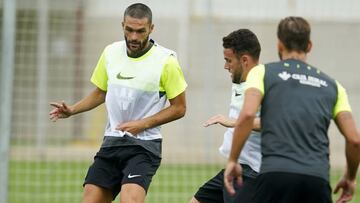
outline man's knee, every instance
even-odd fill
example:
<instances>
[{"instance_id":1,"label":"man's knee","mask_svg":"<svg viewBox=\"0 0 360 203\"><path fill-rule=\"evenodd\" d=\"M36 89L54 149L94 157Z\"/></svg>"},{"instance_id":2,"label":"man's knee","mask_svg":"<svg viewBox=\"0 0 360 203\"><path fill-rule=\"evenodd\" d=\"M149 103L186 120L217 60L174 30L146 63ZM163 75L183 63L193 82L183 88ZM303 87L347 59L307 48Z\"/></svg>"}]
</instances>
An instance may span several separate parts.
<instances>
[{"instance_id":1,"label":"man's knee","mask_svg":"<svg viewBox=\"0 0 360 203\"><path fill-rule=\"evenodd\" d=\"M137 184L132 183L128 183L123 185L122 184L120 195L120 202L123 203L143 203L145 199L146 193L144 188Z\"/></svg>"},{"instance_id":2,"label":"man's knee","mask_svg":"<svg viewBox=\"0 0 360 203\"><path fill-rule=\"evenodd\" d=\"M193 198L188 202L191 203L200 203L195 197L191 197Z\"/></svg>"},{"instance_id":3,"label":"man's knee","mask_svg":"<svg viewBox=\"0 0 360 203\"><path fill-rule=\"evenodd\" d=\"M84 186L83 199L83 203L110 203L112 200L113 199L111 191L101 187L91 184L87 184Z\"/></svg>"}]
</instances>

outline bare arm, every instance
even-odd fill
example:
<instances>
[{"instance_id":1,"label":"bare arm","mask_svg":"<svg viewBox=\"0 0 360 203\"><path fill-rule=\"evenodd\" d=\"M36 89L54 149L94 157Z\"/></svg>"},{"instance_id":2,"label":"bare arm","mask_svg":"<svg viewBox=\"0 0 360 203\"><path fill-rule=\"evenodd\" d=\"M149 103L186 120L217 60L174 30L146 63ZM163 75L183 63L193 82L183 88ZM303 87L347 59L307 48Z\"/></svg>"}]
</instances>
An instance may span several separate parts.
<instances>
[{"instance_id":1,"label":"bare arm","mask_svg":"<svg viewBox=\"0 0 360 203\"><path fill-rule=\"evenodd\" d=\"M219 114L214 116L213 116L208 119L203 125L205 127L207 127L215 124L219 124L225 127L231 128L235 126L236 121L237 120L229 117L227 117L221 114Z\"/></svg>"},{"instance_id":2,"label":"bare arm","mask_svg":"<svg viewBox=\"0 0 360 203\"><path fill-rule=\"evenodd\" d=\"M126 131L131 133L131 134L135 135L144 130L150 128L171 122L184 116L186 111L186 105L185 92L184 92L174 98L169 100L170 104L171 105L161 111L149 117L139 120L131 121L124 123L119 124L116 128L116 130Z\"/></svg>"},{"instance_id":3,"label":"bare arm","mask_svg":"<svg viewBox=\"0 0 360 203\"><path fill-rule=\"evenodd\" d=\"M334 191L336 193L341 189L343 190L341 195L337 202L345 202L351 200L355 190L355 181L356 175L360 160L360 135L356 128L354 119L351 112L343 111L345 112L341 112L336 116L335 121L339 130L345 138L345 142L347 166L346 171L342 178L337 185Z\"/></svg>"},{"instance_id":4,"label":"bare arm","mask_svg":"<svg viewBox=\"0 0 360 203\"><path fill-rule=\"evenodd\" d=\"M234 133L230 155L226 169L224 175L224 183L227 190L230 194L234 194L235 192L232 182L236 179L239 184L242 182L242 178L241 169L240 165L237 164L237 160L240 153L253 127L254 120L257 111L262 99L262 95L260 91L254 88L249 88L245 93L245 99L243 108L240 114L236 123Z\"/></svg>"},{"instance_id":5,"label":"bare arm","mask_svg":"<svg viewBox=\"0 0 360 203\"><path fill-rule=\"evenodd\" d=\"M106 92L98 88L95 88L90 94L78 102L73 105L69 106L63 102L51 102L50 105L54 107L50 112L49 115L50 115L50 119L55 122L56 121L61 118L67 118L73 115L87 111L92 109L98 106L103 103L104 103L106 94Z\"/></svg>"},{"instance_id":6,"label":"bare arm","mask_svg":"<svg viewBox=\"0 0 360 203\"><path fill-rule=\"evenodd\" d=\"M261 131L261 124L260 117L256 117L254 120L253 125L253 130L255 131L259 131L257 132Z\"/></svg>"},{"instance_id":7,"label":"bare arm","mask_svg":"<svg viewBox=\"0 0 360 203\"><path fill-rule=\"evenodd\" d=\"M203 125L205 127L207 127L211 125L218 124L222 125L222 126L230 128L235 127L236 121L237 120L229 117L227 117L223 115L219 114L214 116L213 116L208 119ZM260 118L258 117L257 116L254 120L253 126L253 130L258 131L262 130L261 129Z\"/></svg>"}]
</instances>

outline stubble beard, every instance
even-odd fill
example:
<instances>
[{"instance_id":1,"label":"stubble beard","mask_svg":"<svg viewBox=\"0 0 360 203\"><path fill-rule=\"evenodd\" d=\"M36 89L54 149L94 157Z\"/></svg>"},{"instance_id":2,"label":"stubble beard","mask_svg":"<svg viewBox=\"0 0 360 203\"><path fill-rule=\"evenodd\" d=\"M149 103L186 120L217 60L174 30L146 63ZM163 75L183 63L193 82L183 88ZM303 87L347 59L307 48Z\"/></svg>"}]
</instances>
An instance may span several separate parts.
<instances>
[{"instance_id":1,"label":"stubble beard","mask_svg":"<svg viewBox=\"0 0 360 203\"><path fill-rule=\"evenodd\" d=\"M135 40L131 41L128 40L126 36L124 36L126 43L127 48L132 54L136 54L142 51L146 48L147 43L149 40L149 36L147 36L147 37L144 41L140 42ZM139 47L135 49L132 49L130 44L132 43L135 44L139 44Z\"/></svg>"}]
</instances>

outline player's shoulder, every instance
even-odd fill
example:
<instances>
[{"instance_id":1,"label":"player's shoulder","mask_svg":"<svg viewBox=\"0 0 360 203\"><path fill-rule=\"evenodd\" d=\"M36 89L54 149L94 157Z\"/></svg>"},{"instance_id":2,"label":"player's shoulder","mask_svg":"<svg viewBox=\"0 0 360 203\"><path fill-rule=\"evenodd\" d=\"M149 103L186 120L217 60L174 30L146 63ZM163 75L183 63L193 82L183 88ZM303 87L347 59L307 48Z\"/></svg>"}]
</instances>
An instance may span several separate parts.
<instances>
[{"instance_id":1,"label":"player's shoulder","mask_svg":"<svg viewBox=\"0 0 360 203\"><path fill-rule=\"evenodd\" d=\"M107 45L104 50L110 50L122 48L125 46L126 46L126 44L124 40L120 41L118 41L112 42L113 43Z\"/></svg>"},{"instance_id":2,"label":"player's shoulder","mask_svg":"<svg viewBox=\"0 0 360 203\"><path fill-rule=\"evenodd\" d=\"M267 68L270 67L279 67L285 65L283 63L285 62L282 61L272 61L274 62L269 62L265 64L262 65Z\"/></svg>"},{"instance_id":3,"label":"player's shoulder","mask_svg":"<svg viewBox=\"0 0 360 203\"><path fill-rule=\"evenodd\" d=\"M320 70L320 69L313 65L306 62L302 62L304 67L306 67L309 72L313 74L312 75L316 77L320 77L323 80L325 80L332 83L332 84L337 85L336 82L335 78L334 78L328 74L323 71Z\"/></svg>"},{"instance_id":4,"label":"player's shoulder","mask_svg":"<svg viewBox=\"0 0 360 203\"><path fill-rule=\"evenodd\" d=\"M261 69L265 68L265 64L260 63L258 64L253 68Z\"/></svg>"},{"instance_id":5,"label":"player's shoulder","mask_svg":"<svg viewBox=\"0 0 360 203\"><path fill-rule=\"evenodd\" d=\"M253 72L258 72L256 73L260 72L263 72L265 68L265 65L267 64L258 63L260 64L258 64L252 68L251 69L250 71Z\"/></svg>"},{"instance_id":6,"label":"player's shoulder","mask_svg":"<svg viewBox=\"0 0 360 203\"><path fill-rule=\"evenodd\" d=\"M152 39L150 39L150 40L156 48L158 51L159 52L163 54L171 57L175 57L176 59L177 55L176 52L172 50L160 45L155 41Z\"/></svg>"},{"instance_id":7,"label":"player's shoulder","mask_svg":"<svg viewBox=\"0 0 360 203\"><path fill-rule=\"evenodd\" d=\"M116 41L110 44L109 44L105 47L103 51L103 55L106 57L109 57L117 55L120 53L123 55L126 53L126 44L124 40L122 41Z\"/></svg>"}]
</instances>

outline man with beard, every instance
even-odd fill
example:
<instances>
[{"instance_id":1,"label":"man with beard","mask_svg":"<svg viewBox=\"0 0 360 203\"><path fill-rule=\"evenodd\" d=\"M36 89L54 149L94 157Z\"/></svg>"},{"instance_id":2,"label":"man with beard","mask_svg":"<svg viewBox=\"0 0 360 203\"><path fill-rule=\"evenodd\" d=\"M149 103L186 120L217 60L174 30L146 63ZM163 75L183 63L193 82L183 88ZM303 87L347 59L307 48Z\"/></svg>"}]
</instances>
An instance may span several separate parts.
<instances>
[{"instance_id":1,"label":"man with beard","mask_svg":"<svg viewBox=\"0 0 360 203\"><path fill-rule=\"evenodd\" d=\"M173 121L184 116L186 109L185 95L186 83L174 52L159 45L148 38L154 27L152 23L152 13L149 7L140 3L136 3L129 6L125 11L122 24L125 40L108 45L104 50L91 77L91 81L96 87L88 96L73 105L69 106L62 102L50 103L54 108L50 113L50 119L54 121L60 118L67 118L73 115L90 110L105 102L108 113L108 123L105 130L103 142L99 151L96 155L93 163L89 168L84 184L83 203L104 203L111 202L120 193L120 202L144 202L149 185L161 162L161 147L162 137L160 133L160 125ZM169 99L170 105L164 109L167 99Z\"/></svg>"},{"instance_id":2,"label":"man with beard","mask_svg":"<svg viewBox=\"0 0 360 203\"><path fill-rule=\"evenodd\" d=\"M245 81L249 71L258 64L261 48L260 44L255 34L251 31L247 29L240 29L232 32L223 38L223 53L225 61L224 68L231 73L232 85L232 91L230 108L228 117L221 115L217 115L210 118L204 125L206 127L215 124L219 124L228 128L224 135L223 143L219 149L220 153L225 157L229 157L231 146L233 133L236 119L242 107L244 97ZM237 187L236 196L232 197L227 193L224 187L223 174L224 170L221 170L218 174L201 186L189 203L222 203L238 202L245 203L250 202L254 194L255 180L260 169L261 154L260 143L260 132L252 131L243 151L237 161L241 165L244 170L243 175L244 183L241 187ZM256 118L254 124L253 129L260 130L260 119Z\"/></svg>"},{"instance_id":3,"label":"man with beard","mask_svg":"<svg viewBox=\"0 0 360 203\"><path fill-rule=\"evenodd\" d=\"M261 140L262 159L260 174L257 179L256 186L256 194L253 200L254 203L332 203L329 179L329 141L327 132L332 118L345 139L347 167L345 173L335 188L335 192L342 190L338 203L346 202L351 200L355 191L356 175L360 159L360 135L352 115L346 92L340 83L323 72L306 62L307 55L310 51L312 46L310 38L310 25L304 18L292 16L281 19L277 31L280 61L254 67L248 74L244 105L237 121L235 128L230 156L224 175L225 186L230 193L234 195L233 181L242 184L242 171L241 166L237 164L237 158L252 128L252 122L261 103L261 127L262 131Z\"/></svg>"}]
</instances>

